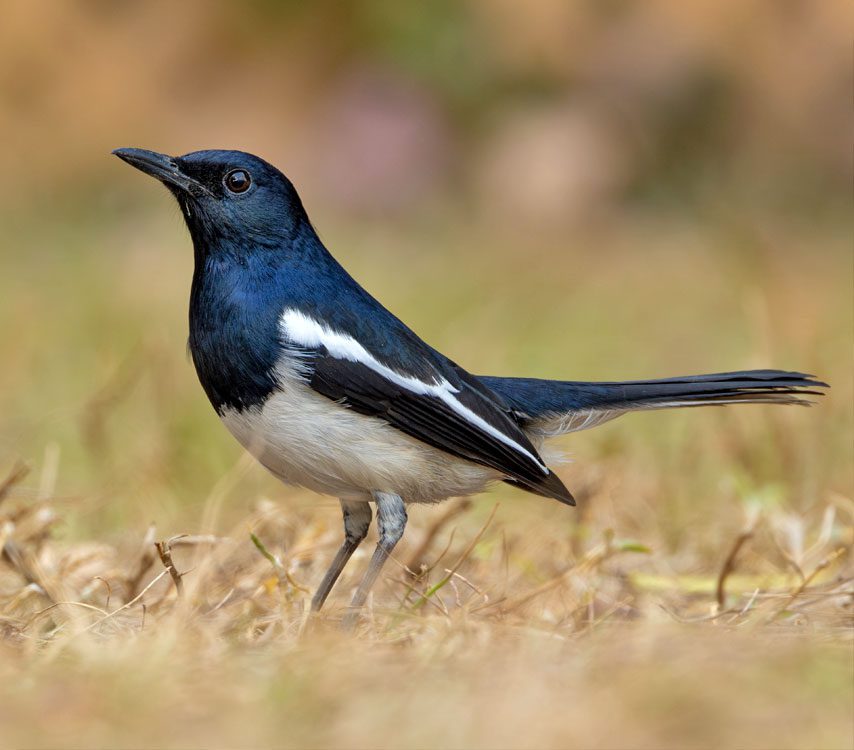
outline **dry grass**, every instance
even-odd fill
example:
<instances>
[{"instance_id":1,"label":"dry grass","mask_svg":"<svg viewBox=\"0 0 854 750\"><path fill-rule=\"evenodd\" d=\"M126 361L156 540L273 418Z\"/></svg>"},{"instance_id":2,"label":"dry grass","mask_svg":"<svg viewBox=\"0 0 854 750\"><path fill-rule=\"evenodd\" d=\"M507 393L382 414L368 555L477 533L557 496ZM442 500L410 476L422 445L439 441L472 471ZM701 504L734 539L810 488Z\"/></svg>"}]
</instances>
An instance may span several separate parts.
<instances>
[{"instance_id":1,"label":"dry grass","mask_svg":"<svg viewBox=\"0 0 854 750\"><path fill-rule=\"evenodd\" d=\"M497 520L495 509L463 503L415 526L406 553L398 554L355 639L336 630L342 600L366 558L360 555L322 619L307 619L309 592L338 544L339 530L330 513L300 513L266 500L227 534L188 536L157 543L155 529L125 545L53 542L49 531L58 514L51 500L6 498L0 508L4 561L0 578L5 694L0 711L8 745L44 746L411 747L844 747L851 730L852 511L851 502L838 497L815 522L778 512L750 517L747 534L737 535L717 577L666 575L667 563L639 542L616 539L610 531L584 539L555 512L551 522L523 530ZM224 496L221 491L208 500L209 519ZM584 500L593 508L600 500L593 489ZM717 589L724 591L723 607L714 600Z\"/></svg>"}]
</instances>

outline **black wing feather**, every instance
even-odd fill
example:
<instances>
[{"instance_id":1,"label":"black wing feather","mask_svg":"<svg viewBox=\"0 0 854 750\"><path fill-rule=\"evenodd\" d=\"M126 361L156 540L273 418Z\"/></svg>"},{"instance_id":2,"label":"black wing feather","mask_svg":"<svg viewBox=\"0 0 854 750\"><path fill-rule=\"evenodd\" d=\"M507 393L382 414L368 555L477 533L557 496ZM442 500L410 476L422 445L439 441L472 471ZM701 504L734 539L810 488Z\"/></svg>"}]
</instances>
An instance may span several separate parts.
<instances>
[{"instance_id":1,"label":"black wing feather","mask_svg":"<svg viewBox=\"0 0 854 750\"><path fill-rule=\"evenodd\" d=\"M507 477L508 481L532 492L557 499L568 504L574 504L571 494L553 472L543 472L537 451L523 431L511 417L507 406L472 376L454 365L442 374L457 391L454 395L457 400L534 457L530 458L459 414L438 397L416 393L389 379L362 363L333 357L322 350L301 353L308 372L308 382L314 390L331 399L339 401L360 413L381 418L404 433L458 457L495 469Z\"/></svg>"}]
</instances>

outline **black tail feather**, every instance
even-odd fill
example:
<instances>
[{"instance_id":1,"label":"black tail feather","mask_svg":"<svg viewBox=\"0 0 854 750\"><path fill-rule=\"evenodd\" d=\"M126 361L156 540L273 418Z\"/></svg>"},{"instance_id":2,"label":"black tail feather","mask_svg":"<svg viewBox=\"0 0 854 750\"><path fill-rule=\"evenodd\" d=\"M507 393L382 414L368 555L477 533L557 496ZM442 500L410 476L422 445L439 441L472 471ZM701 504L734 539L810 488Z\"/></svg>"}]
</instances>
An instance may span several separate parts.
<instances>
[{"instance_id":1,"label":"black tail feather","mask_svg":"<svg viewBox=\"0 0 854 750\"><path fill-rule=\"evenodd\" d=\"M830 386L812 375L778 370L753 370L651 380L595 383L514 378L482 377L484 383L507 402L523 425L575 414L614 412L611 417L628 410L752 403L807 405L813 403L806 397L823 395L822 389ZM565 431L581 428L570 426L574 421L569 418ZM592 426L603 420L591 420L586 426Z\"/></svg>"}]
</instances>

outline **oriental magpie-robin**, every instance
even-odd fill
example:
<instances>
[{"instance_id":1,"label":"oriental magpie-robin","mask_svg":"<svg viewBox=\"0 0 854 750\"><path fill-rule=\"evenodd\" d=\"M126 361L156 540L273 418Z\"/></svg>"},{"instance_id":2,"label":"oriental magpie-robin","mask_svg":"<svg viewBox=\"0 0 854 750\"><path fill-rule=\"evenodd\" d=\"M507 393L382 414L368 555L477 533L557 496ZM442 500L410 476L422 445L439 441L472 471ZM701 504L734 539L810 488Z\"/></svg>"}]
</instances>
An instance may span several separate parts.
<instances>
[{"instance_id":1,"label":"oriental magpie-robin","mask_svg":"<svg viewBox=\"0 0 854 750\"><path fill-rule=\"evenodd\" d=\"M532 493L574 505L574 498L538 452L547 438L592 427L632 410L745 403L801 404L826 384L799 372L758 370L641 381L592 383L472 375L427 344L363 289L327 251L313 228L294 186L280 171L256 156L237 151L199 151L176 158L143 149L123 148L113 152L123 160L164 183L178 201L192 237L196 264L191 287L189 348L200 382L220 418L240 443L280 480L340 498L346 538L313 598L312 608L318 611L353 552L365 537L372 518L369 502L376 504L380 541L353 599L350 620L364 603L384 563L405 530L407 503L429 503L478 492L494 481L504 481Z\"/></svg>"}]
</instances>

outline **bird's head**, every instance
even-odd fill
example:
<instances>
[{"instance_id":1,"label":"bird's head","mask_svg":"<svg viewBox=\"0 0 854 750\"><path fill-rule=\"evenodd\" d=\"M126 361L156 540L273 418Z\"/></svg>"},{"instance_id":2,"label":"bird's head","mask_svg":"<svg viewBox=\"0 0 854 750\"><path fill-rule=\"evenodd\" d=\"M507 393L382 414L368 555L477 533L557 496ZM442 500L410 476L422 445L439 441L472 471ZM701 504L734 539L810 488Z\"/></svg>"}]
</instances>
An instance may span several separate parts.
<instances>
[{"instance_id":1,"label":"bird's head","mask_svg":"<svg viewBox=\"0 0 854 750\"><path fill-rule=\"evenodd\" d=\"M215 150L198 151L176 157L138 148L120 148L112 152L127 163L161 181L174 195L180 206L196 247L206 254L224 246L241 246L274 245L292 239L303 222L309 222L293 184L277 169L257 156L239 151Z\"/></svg>"}]
</instances>

